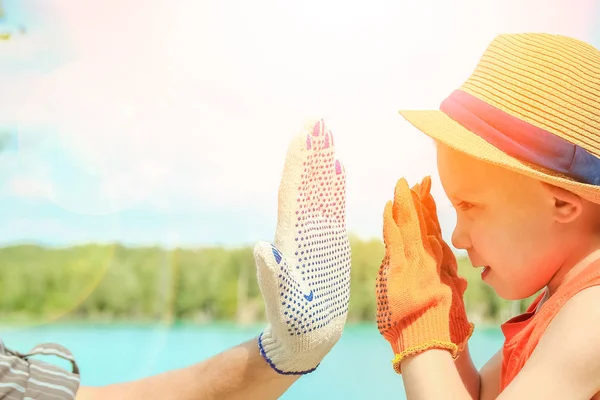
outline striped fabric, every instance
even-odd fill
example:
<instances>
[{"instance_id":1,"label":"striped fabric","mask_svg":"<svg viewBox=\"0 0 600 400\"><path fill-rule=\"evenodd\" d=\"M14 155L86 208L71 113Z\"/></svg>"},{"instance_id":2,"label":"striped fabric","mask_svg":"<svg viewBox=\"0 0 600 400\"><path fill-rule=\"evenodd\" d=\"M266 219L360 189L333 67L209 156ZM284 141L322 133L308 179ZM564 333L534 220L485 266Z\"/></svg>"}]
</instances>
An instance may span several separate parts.
<instances>
[{"instance_id":1,"label":"striped fabric","mask_svg":"<svg viewBox=\"0 0 600 400\"><path fill-rule=\"evenodd\" d=\"M36 346L27 355L7 349L0 339L0 399L15 400L74 400L80 384L79 370L71 352L62 346L50 343ZM68 361L72 364L73 370L69 372L51 364L31 358L37 355L52 355Z\"/></svg>"}]
</instances>

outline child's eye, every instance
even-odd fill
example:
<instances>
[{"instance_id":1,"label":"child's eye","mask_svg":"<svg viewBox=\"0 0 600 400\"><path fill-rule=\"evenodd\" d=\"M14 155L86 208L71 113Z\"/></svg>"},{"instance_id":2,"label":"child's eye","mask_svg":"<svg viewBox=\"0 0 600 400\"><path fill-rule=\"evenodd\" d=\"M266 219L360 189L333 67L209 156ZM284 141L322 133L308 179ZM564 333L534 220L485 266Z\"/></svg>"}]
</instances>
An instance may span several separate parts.
<instances>
[{"instance_id":1,"label":"child's eye","mask_svg":"<svg viewBox=\"0 0 600 400\"><path fill-rule=\"evenodd\" d=\"M456 205L456 209L457 208L463 211L467 211L468 210L474 206L473 204L467 202L461 201Z\"/></svg>"}]
</instances>

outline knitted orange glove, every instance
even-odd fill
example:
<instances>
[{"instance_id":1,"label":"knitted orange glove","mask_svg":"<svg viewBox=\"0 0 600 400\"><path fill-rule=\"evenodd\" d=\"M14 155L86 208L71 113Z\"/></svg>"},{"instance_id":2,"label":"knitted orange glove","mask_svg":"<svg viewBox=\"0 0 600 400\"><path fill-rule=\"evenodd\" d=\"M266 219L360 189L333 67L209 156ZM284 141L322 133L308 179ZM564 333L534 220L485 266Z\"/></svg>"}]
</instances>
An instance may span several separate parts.
<instances>
[{"instance_id":1,"label":"knitted orange glove","mask_svg":"<svg viewBox=\"0 0 600 400\"><path fill-rule=\"evenodd\" d=\"M442 234L437 214L437 208L434 200L430 192L431 186L431 179L428 175L422 181L420 185L416 185L412 188L419 196L422 204L427 226L428 234L436 237L437 241L441 244L443 252L443 257L440 272L440 276L441 282L450 287L452 291L452 299L450 311L450 333L451 341L459 347L459 351L463 350L474 329L474 325L468 321L463 298L467 285L467 281L458 275L458 267L456 258L448 245L442 238Z\"/></svg>"},{"instance_id":2,"label":"knitted orange glove","mask_svg":"<svg viewBox=\"0 0 600 400\"><path fill-rule=\"evenodd\" d=\"M434 236L428 236L420 199L417 194L409 189L406 179L402 178L396 184L394 202L389 202L385 205L383 234L386 252L378 274L376 286L377 306L377 321L379 331L391 345L395 355L393 365L396 372L401 373L400 362L407 356L435 348L449 350L456 358L457 346L450 340L449 315L452 296L451 289L440 281L440 268L442 260L442 247Z\"/></svg>"}]
</instances>

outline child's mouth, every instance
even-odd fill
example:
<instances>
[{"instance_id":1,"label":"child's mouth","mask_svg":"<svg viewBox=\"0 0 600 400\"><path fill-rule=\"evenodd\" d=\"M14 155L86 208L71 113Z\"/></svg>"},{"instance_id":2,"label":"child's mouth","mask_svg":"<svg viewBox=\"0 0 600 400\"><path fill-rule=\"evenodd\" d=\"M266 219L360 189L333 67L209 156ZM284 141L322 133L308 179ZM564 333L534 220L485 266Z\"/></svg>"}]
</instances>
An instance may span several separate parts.
<instances>
[{"instance_id":1,"label":"child's mouth","mask_svg":"<svg viewBox=\"0 0 600 400\"><path fill-rule=\"evenodd\" d=\"M485 279L485 278L488 274L490 270L490 267L488 266L484 266L483 270L481 272L481 278L484 279Z\"/></svg>"}]
</instances>

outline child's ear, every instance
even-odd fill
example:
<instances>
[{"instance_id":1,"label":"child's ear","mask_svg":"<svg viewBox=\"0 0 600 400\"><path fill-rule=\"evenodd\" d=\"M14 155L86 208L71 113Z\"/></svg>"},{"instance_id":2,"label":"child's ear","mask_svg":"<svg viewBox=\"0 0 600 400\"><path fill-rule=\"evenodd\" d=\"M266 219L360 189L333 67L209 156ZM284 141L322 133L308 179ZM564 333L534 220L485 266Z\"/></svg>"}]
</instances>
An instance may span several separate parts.
<instances>
[{"instance_id":1,"label":"child's ear","mask_svg":"<svg viewBox=\"0 0 600 400\"><path fill-rule=\"evenodd\" d=\"M583 212L583 201L581 197L565 189L549 184L541 182L543 186L552 198L554 207L553 212L556 221L562 223L569 223L578 217Z\"/></svg>"}]
</instances>

